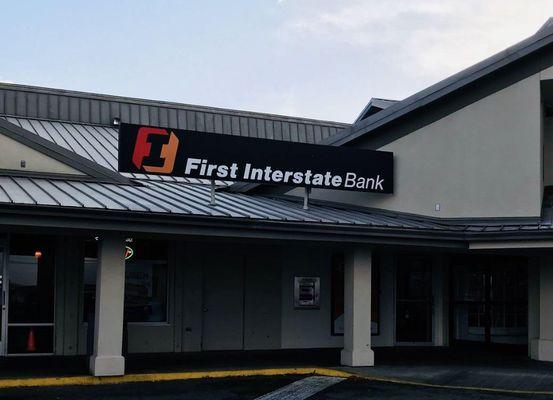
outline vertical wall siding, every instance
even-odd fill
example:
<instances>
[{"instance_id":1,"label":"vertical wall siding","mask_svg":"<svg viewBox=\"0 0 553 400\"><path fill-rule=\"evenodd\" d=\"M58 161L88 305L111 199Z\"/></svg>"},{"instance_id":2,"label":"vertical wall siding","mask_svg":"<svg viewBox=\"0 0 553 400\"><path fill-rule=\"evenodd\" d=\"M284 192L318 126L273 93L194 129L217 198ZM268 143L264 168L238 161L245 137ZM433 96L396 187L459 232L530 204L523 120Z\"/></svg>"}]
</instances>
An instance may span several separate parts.
<instances>
[{"instance_id":1,"label":"vertical wall siding","mask_svg":"<svg viewBox=\"0 0 553 400\"><path fill-rule=\"evenodd\" d=\"M254 113L236 113L212 110L206 111L193 110L159 105L143 104L121 101L113 101L70 95L35 92L31 90L0 88L0 115L18 116L29 118L56 120L99 125L110 125L114 118L120 118L122 122L151 125L181 129L190 129L204 132L225 134L299 142L315 143L347 127L347 124L331 123L309 123L309 120L280 117L268 118L256 117Z\"/></svg>"}]
</instances>

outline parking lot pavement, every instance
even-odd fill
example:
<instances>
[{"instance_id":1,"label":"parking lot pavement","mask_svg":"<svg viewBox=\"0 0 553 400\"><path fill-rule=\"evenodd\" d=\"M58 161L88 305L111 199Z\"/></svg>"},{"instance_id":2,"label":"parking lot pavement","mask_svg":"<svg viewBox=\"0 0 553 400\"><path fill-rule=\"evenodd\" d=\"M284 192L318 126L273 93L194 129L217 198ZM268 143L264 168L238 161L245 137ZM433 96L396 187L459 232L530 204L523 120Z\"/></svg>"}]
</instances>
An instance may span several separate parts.
<instances>
[{"instance_id":1,"label":"parking lot pavement","mask_svg":"<svg viewBox=\"0 0 553 400\"><path fill-rule=\"evenodd\" d=\"M328 400L357 399L362 400L366 399L417 400L496 400L531 399L550 399L553 397L537 395L508 393L500 393L455 389L444 389L392 383L386 383L360 379L348 379L321 392L309 398L309 400Z\"/></svg>"},{"instance_id":2,"label":"parking lot pavement","mask_svg":"<svg viewBox=\"0 0 553 400\"><path fill-rule=\"evenodd\" d=\"M291 400L302 400L307 398L311 400L365 399L456 400L472 399L493 400L527 399L552 398L543 396L444 389L378 382L359 379L337 380L325 389L309 397L305 397L306 390L294 394L285 388L297 386L299 382L311 379L304 376L275 376L269 377L229 378L205 380L192 380L157 382L146 382L110 385L24 388L18 389L3 389L0 393L0 399L59 399L86 400L90 399L123 400L165 400L182 399L223 400L267 398L285 398Z\"/></svg>"}]
</instances>

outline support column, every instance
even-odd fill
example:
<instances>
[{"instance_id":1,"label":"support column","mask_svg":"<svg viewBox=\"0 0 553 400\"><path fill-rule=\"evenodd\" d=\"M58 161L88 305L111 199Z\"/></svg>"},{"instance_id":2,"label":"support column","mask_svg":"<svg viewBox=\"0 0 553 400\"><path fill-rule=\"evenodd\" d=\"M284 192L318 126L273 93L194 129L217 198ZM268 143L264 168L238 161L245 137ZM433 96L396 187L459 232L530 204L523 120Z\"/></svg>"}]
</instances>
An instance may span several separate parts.
<instances>
[{"instance_id":1,"label":"support column","mask_svg":"<svg viewBox=\"0 0 553 400\"><path fill-rule=\"evenodd\" d=\"M432 278L432 288L434 301L433 314L433 338L434 346L447 346L449 341L449 302L448 297L449 293L448 282L449 282L447 264L446 258L442 255L437 255L433 257Z\"/></svg>"},{"instance_id":2,"label":"support column","mask_svg":"<svg viewBox=\"0 0 553 400\"><path fill-rule=\"evenodd\" d=\"M124 292L125 276L125 245L124 236L117 234L105 234L99 243L96 291L94 343L94 352L90 359L90 371L95 376L113 376L124 375L125 367L125 361L122 355L123 323Z\"/></svg>"},{"instance_id":3,"label":"support column","mask_svg":"<svg viewBox=\"0 0 553 400\"><path fill-rule=\"evenodd\" d=\"M533 271L530 267L529 274L529 325L530 353L531 358L542 361L553 361L553 320L551 312L553 305L553 255L541 256L539 264Z\"/></svg>"},{"instance_id":4,"label":"support column","mask_svg":"<svg viewBox=\"0 0 553 400\"><path fill-rule=\"evenodd\" d=\"M539 321L540 317L539 296L539 283L541 256L537 256L535 257L530 257L528 261L528 357L537 359L537 354L533 348L534 347L538 347L539 342L533 342L539 340L540 334L540 326Z\"/></svg>"},{"instance_id":5,"label":"support column","mask_svg":"<svg viewBox=\"0 0 553 400\"><path fill-rule=\"evenodd\" d=\"M372 255L370 249L359 247L347 253L345 261L344 314L344 347L341 353L341 361L342 365L353 366L374 366L374 354L371 348L371 289Z\"/></svg>"}]
</instances>

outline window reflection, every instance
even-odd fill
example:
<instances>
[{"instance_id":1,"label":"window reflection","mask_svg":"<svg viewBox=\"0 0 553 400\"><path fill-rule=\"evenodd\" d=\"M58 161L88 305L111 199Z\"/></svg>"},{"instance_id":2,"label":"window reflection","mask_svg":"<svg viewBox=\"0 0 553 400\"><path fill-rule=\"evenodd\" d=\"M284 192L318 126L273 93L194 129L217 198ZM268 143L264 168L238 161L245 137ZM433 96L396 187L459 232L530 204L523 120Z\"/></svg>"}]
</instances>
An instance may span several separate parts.
<instances>
[{"instance_id":1,"label":"window reflection","mask_svg":"<svg viewBox=\"0 0 553 400\"><path fill-rule=\"evenodd\" d=\"M167 322L167 290L168 256L167 243L162 241L135 239L129 239L126 244L130 251L126 249L125 294L125 321L130 322ZM89 241L86 246L84 268L84 310L83 315L85 322L94 318L96 284L97 264L97 246L95 241Z\"/></svg>"},{"instance_id":2,"label":"window reflection","mask_svg":"<svg viewBox=\"0 0 553 400\"><path fill-rule=\"evenodd\" d=\"M8 353L12 354L29 353L53 353L54 320L55 268L53 245L47 237L27 235L12 235L10 242L10 255L8 265L8 291L9 295L8 310Z\"/></svg>"}]
</instances>

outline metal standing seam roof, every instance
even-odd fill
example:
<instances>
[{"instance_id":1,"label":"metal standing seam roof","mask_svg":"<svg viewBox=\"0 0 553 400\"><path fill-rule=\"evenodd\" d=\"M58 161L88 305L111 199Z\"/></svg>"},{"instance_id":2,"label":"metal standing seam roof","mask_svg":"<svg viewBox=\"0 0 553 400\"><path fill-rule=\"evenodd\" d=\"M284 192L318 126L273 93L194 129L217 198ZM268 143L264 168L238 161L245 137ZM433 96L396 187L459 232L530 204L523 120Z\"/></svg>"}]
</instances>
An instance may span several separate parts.
<instances>
[{"instance_id":1,"label":"metal standing seam roof","mask_svg":"<svg viewBox=\"0 0 553 400\"><path fill-rule=\"evenodd\" d=\"M41 137L113 171L117 171L118 150L117 146L118 140L118 131L114 128L96 125L51 121L25 118L1 117L7 121ZM200 179L154 175L120 173L124 176L135 179L143 179L173 182L204 183L209 183L209 181ZM229 182L216 181L217 186L228 186Z\"/></svg>"},{"instance_id":2,"label":"metal standing seam roof","mask_svg":"<svg viewBox=\"0 0 553 400\"><path fill-rule=\"evenodd\" d=\"M303 210L301 202L288 199L280 199L263 196L224 192L216 192L216 205L210 205L210 189L209 185L174 182L142 181L140 185L123 185L83 181L73 181L41 178L0 176L0 204L9 205L101 210L208 217L223 217L266 221L316 223L388 228L436 230L449 228L434 222L412 219L391 213L365 212L332 206L312 204L308 210Z\"/></svg>"},{"instance_id":3,"label":"metal standing seam roof","mask_svg":"<svg viewBox=\"0 0 553 400\"><path fill-rule=\"evenodd\" d=\"M114 118L119 118L122 122L145 125L159 126L167 128L193 130L211 133L263 138L295 142L316 143L351 125L345 123L271 114L178 103L83 92L6 83L0 82L0 115L7 115L16 117L60 121L81 124L90 124L110 127Z\"/></svg>"},{"instance_id":4,"label":"metal standing seam roof","mask_svg":"<svg viewBox=\"0 0 553 400\"><path fill-rule=\"evenodd\" d=\"M131 212L139 214L226 218L257 221L325 224L394 230L411 230L439 232L482 233L544 231L553 231L553 225L549 220L534 224L487 224L469 225L453 224L431 218L412 216L379 210L362 210L330 204L310 204L308 211L303 209L302 202L289 198L275 198L267 196L225 192L217 192L215 205L210 205L210 189L209 185L177 182L141 181L141 185L123 185L83 181L75 181L41 178L0 176L0 205L42 207L56 209L77 209Z\"/></svg>"}]
</instances>

